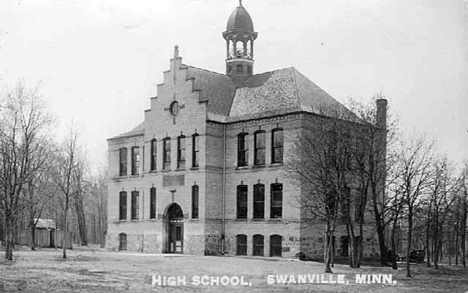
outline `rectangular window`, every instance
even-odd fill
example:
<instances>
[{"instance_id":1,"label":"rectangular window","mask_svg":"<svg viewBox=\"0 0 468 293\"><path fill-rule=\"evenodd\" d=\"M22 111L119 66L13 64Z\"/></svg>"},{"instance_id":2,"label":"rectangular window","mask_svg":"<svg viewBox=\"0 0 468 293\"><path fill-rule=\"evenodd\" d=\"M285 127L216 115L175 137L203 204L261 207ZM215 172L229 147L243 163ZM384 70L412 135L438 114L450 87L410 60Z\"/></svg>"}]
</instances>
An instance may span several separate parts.
<instances>
[{"instance_id":1,"label":"rectangular window","mask_svg":"<svg viewBox=\"0 0 468 293\"><path fill-rule=\"evenodd\" d=\"M254 160L254 164L257 165L264 165L265 163L265 133L264 131L260 131L255 133L255 139L254 146L255 144Z\"/></svg>"},{"instance_id":2,"label":"rectangular window","mask_svg":"<svg viewBox=\"0 0 468 293\"><path fill-rule=\"evenodd\" d=\"M126 220L127 218L127 193L123 191L119 193L119 220Z\"/></svg>"},{"instance_id":3,"label":"rectangular window","mask_svg":"<svg viewBox=\"0 0 468 293\"><path fill-rule=\"evenodd\" d=\"M152 187L150 190L150 219L156 219L156 188Z\"/></svg>"},{"instance_id":4,"label":"rectangular window","mask_svg":"<svg viewBox=\"0 0 468 293\"><path fill-rule=\"evenodd\" d=\"M283 130L281 129L277 129L272 131L272 163L282 163L283 161L283 142L284 144L283 135Z\"/></svg>"},{"instance_id":5,"label":"rectangular window","mask_svg":"<svg viewBox=\"0 0 468 293\"><path fill-rule=\"evenodd\" d=\"M193 185L195 186L192 186L192 218L194 219L198 219L199 209L199 188L197 185Z\"/></svg>"},{"instance_id":6,"label":"rectangular window","mask_svg":"<svg viewBox=\"0 0 468 293\"><path fill-rule=\"evenodd\" d=\"M185 161L186 161L185 157L186 145L185 140L185 136L179 136L178 139L177 161L177 168L180 169L184 169L185 167Z\"/></svg>"},{"instance_id":7,"label":"rectangular window","mask_svg":"<svg viewBox=\"0 0 468 293\"><path fill-rule=\"evenodd\" d=\"M256 219L263 219L264 217L264 201L265 195L264 193L265 189L263 184L258 184L254 185L254 195L253 218Z\"/></svg>"},{"instance_id":8,"label":"rectangular window","mask_svg":"<svg viewBox=\"0 0 468 293\"><path fill-rule=\"evenodd\" d=\"M152 140L151 141L151 155L150 166L150 170L156 170L157 168L157 141L158 140L154 139Z\"/></svg>"},{"instance_id":9,"label":"rectangular window","mask_svg":"<svg viewBox=\"0 0 468 293\"><path fill-rule=\"evenodd\" d=\"M138 220L139 216L139 192L137 191L132 191L131 196L132 196L131 203L132 204L131 211L131 219L134 220Z\"/></svg>"},{"instance_id":10,"label":"rectangular window","mask_svg":"<svg viewBox=\"0 0 468 293\"><path fill-rule=\"evenodd\" d=\"M282 188L282 184L275 183L277 184L271 184L271 206L270 217L273 218L281 218L282 216L282 193L283 195Z\"/></svg>"},{"instance_id":11,"label":"rectangular window","mask_svg":"<svg viewBox=\"0 0 468 293\"><path fill-rule=\"evenodd\" d=\"M127 148L120 148L119 151L119 176L126 176L127 174Z\"/></svg>"},{"instance_id":12,"label":"rectangular window","mask_svg":"<svg viewBox=\"0 0 468 293\"><path fill-rule=\"evenodd\" d=\"M238 166L247 166L248 164L248 134L246 133L242 133L238 135Z\"/></svg>"},{"instance_id":13,"label":"rectangular window","mask_svg":"<svg viewBox=\"0 0 468 293\"><path fill-rule=\"evenodd\" d=\"M171 139L169 138L165 138L163 142L163 168L164 170L168 170L170 169L171 161Z\"/></svg>"},{"instance_id":14,"label":"rectangular window","mask_svg":"<svg viewBox=\"0 0 468 293\"><path fill-rule=\"evenodd\" d=\"M237 65L236 66L236 74L243 74L243 65L239 64Z\"/></svg>"},{"instance_id":15,"label":"rectangular window","mask_svg":"<svg viewBox=\"0 0 468 293\"><path fill-rule=\"evenodd\" d=\"M194 134L192 137L192 167L199 167L199 136L198 134Z\"/></svg>"},{"instance_id":16,"label":"rectangular window","mask_svg":"<svg viewBox=\"0 0 468 293\"><path fill-rule=\"evenodd\" d=\"M139 173L140 158L140 154L139 147L135 146L131 148L132 156L132 175L138 175Z\"/></svg>"},{"instance_id":17,"label":"rectangular window","mask_svg":"<svg viewBox=\"0 0 468 293\"><path fill-rule=\"evenodd\" d=\"M237 219L247 219L247 209L248 211L247 202L247 196L248 198L247 191L247 186L243 185L241 185L237 187Z\"/></svg>"}]
</instances>

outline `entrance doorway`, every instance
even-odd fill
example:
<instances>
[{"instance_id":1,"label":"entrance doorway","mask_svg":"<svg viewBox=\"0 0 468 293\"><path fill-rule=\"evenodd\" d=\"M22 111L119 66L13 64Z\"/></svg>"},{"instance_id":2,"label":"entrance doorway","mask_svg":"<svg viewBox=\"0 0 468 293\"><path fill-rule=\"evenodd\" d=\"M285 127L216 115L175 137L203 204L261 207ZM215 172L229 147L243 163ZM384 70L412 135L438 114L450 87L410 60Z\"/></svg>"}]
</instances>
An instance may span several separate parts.
<instances>
[{"instance_id":1,"label":"entrance doorway","mask_svg":"<svg viewBox=\"0 0 468 293\"><path fill-rule=\"evenodd\" d=\"M167 223L167 233L166 237L167 241L166 250L167 253L178 253L183 254L183 237L184 233L183 228L183 222L184 216L181 208L178 204L174 203L168 208L166 215Z\"/></svg>"}]
</instances>

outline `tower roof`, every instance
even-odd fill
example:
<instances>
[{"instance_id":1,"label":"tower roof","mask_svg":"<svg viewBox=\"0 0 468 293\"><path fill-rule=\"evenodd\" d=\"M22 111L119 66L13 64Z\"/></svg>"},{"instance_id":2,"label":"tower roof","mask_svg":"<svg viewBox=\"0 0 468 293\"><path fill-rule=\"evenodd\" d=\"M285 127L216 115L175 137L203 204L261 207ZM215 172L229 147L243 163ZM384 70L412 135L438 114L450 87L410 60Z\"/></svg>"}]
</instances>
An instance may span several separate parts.
<instances>
[{"instance_id":1,"label":"tower roof","mask_svg":"<svg viewBox=\"0 0 468 293\"><path fill-rule=\"evenodd\" d=\"M239 1L239 6L234 10L228 20L226 31L229 32L231 31L236 32L254 32L254 29L252 19L247 11L243 6L242 4L242 0Z\"/></svg>"}]
</instances>

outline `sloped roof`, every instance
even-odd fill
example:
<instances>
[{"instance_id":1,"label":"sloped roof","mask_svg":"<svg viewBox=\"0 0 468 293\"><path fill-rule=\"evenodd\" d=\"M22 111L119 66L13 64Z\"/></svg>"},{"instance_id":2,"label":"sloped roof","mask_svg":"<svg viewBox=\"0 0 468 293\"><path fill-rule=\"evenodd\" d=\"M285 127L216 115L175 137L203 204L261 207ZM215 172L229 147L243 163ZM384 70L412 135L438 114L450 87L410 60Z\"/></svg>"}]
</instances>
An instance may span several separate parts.
<instances>
[{"instance_id":1,"label":"sloped roof","mask_svg":"<svg viewBox=\"0 0 468 293\"><path fill-rule=\"evenodd\" d=\"M143 122L131 130L127 132L121 134L114 137L110 138L111 140L114 139L128 137L132 136L143 135L144 133L144 122Z\"/></svg>"},{"instance_id":2,"label":"sloped roof","mask_svg":"<svg viewBox=\"0 0 468 293\"><path fill-rule=\"evenodd\" d=\"M36 221L37 219L36 228L41 229L54 229L56 228L55 221L51 219L44 219L38 218L40 219L35 218L34 221Z\"/></svg>"},{"instance_id":3,"label":"sloped roof","mask_svg":"<svg viewBox=\"0 0 468 293\"><path fill-rule=\"evenodd\" d=\"M200 97L199 101L202 102L207 101L208 112L214 114L227 116L230 110L235 91L235 87L231 79L226 75L187 65L183 65L187 70L186 78L189 79L194 78L194 90L200 90Z\"/></svg>"},{"instance_id":4,"label":"sloped roof","mask_svg":"<svg viewBox=\"0 0 468 293\"><path fill-rule=\"evenodd\" d=\"M228 121L234 121L257 118L294 112L302 111L329 116L355 120L356 116L349 110L294 68L286 68L251 76L246 82L246 86L237 89L229 115Z\"/></svg>"},{"instance_id":5,"label":"sloped roof","mask_svg":"<svg viewBox=\"0 0 468 293\"><path fill-rule=\"evenodd\" d=\"M208 119L223 122L232 122L266 117L304 111L306 112L358 122L359 118L355 114L294 68L286 68L254 75L248 78L244 86L237 89L229 76L199 68L182 64L180 69L187 70L186 79L193 79L193 89L199 91L199 102L207 102ZM114 137L112 139L135 136L144 134L144 122L130 131Z\"/></svg>"}]
</instances>

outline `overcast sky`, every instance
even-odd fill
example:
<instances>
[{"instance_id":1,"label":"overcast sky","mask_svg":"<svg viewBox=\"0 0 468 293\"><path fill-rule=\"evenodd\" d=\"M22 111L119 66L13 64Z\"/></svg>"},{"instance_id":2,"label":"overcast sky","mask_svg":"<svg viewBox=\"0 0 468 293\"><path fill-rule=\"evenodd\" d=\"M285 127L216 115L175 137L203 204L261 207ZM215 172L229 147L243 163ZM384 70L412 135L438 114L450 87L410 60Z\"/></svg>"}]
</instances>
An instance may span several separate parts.
<instances>
[{"instance_id":1,"label":"overcast sky","mask_svg":"<svg viewBox=\"0 0 468 293\"><path fill-rule=\"evenodd\" d=\"M223 73L225 66L225 42L221 34L225 30L228 18L238 4L238 0L142 0L138 1L108 0L1 0L0 5L0 91L11 87L20 77L32 85L41 83L40 92L61 123L57 128L58 137L64 136L73 120L81 132L81 138L95 166L104 164L107 148L106 139L131 129L143 121L143 111L149 107L149 98L156 95L156 85L162 82L162 72L169 69L169 60L173 55L173 46L178 43L183 63ZM458 162L468 157L468 1L453 0L244 0L243 4L253 18L254 26L259 35L255 43L255 73L293 66L338 100L345 103L349 95L367 102L375 93L382 92L387 98L392 111L400 117L402 127L407 133L424 131L438 140L439 149Z\"/></svg>"}]
</instances>

